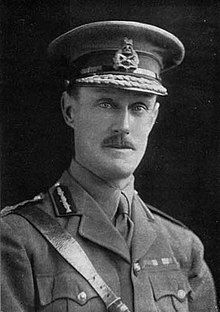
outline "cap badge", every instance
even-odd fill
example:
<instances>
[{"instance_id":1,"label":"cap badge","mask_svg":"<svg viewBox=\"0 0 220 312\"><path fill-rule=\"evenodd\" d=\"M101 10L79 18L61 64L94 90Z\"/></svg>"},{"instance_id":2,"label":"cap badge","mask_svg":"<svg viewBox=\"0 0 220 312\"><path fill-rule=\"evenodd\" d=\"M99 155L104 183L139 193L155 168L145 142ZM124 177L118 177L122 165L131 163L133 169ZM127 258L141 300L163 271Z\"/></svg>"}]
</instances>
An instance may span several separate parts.
<instances>
[{"instance_id":1,"label":"cap badge","mask_svg":"<svg viewBox=\"0 0 220 312\"><path fill-rule=\"evenodd\" d=\"M138 56L136 52L133 48L133 41L132 39L124 38L122 45L122 48L117 51L113 59L114 65L113 64L114 69L118 70L119 69L128 71L128 70L132 69L134 70L138 68L139 60Z\"/></svg>"}]
</instances>

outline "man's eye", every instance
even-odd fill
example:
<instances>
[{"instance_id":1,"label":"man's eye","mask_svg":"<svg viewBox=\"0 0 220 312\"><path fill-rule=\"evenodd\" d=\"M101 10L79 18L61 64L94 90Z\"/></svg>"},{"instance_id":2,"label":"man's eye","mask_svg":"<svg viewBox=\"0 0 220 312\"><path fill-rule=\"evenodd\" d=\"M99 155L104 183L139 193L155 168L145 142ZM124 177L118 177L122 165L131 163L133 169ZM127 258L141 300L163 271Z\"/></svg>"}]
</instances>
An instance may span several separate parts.
<instances>
[{"instance_id":1,"label":"man's eye","mask_svg":"<svg viewBox=\"0 0 220 312\"><path fill-rule=\"evenodd\" d=\"M136 104L138 105L134 105L132 109L134 111L140 112L139 111L141 112L142 111L147 111L148 109L148 107L146 105L142 104Z\"/></svg>"},{"instance_id":2,"label":"man's eye","mask_svg":"<svg viewBox=\"0 0 220 312\"><path fill-rule=\"evenodd\" d=\"M105 102L101 102L103 103L99 103L99 107L104 108L112 108L112 104Z\"/></svg>"}]
</instances>

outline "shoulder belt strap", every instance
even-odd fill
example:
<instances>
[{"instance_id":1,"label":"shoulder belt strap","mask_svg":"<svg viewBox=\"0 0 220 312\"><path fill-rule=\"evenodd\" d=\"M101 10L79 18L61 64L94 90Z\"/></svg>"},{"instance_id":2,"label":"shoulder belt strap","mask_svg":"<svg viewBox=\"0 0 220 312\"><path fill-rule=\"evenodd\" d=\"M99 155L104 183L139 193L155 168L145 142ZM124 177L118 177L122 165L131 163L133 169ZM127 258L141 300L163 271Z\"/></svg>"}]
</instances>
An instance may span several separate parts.
<instances>
[{"instance_id":1,"label":"shoulder belt strap","mask_svg":"<svg viewBox=\"0 0 220 312\"><path fill-rule=\"evenodd\" d=\"M98 294L104 302L109 312L130 312L126 305L122 302L120 297L117 297L110 287L108 286L97 272L90 260L84 251L79 244L66 230L61 227L59 223L48 214L39 208L35 206L29 207L24 206L13 211L15 213L23 217L31 223L42 235L58 252L65 260L85 278Z\"/></svg>"}]
</instances>

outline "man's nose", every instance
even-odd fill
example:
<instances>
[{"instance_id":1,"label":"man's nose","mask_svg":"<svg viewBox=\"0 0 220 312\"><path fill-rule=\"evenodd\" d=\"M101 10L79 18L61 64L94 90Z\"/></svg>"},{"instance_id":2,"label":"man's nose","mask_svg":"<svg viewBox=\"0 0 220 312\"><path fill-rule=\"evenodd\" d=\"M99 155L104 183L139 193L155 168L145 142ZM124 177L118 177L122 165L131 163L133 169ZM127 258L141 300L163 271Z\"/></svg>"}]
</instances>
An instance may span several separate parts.
<instances>
[{"instance_id":1,"label":"man's nose","mask_svg":"<svg viewBox=\"0 0 220 312\"><path fill-rule=\"evenodd\" d=\"M125 110L119 110L121 111L117 112L117 115L113 124L112 129L114 133L118 133L129 134L130 132L130 115L128 109L123 109Z\"/></svg>"}]
</instances>

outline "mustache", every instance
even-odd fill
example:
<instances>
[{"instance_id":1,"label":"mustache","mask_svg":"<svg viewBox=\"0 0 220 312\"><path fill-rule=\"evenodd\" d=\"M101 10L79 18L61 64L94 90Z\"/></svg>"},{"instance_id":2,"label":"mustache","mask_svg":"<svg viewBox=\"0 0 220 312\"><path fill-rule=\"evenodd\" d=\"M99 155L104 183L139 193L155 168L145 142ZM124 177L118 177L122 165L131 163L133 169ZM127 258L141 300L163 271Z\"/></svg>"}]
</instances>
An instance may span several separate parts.
<instances>
[{"instance_id":1,"label":"mustache","mask_svg":"<svg viewBox=\"0 0 220 312\"><path fill-rule=\"evenodd\" d=\"M135 150L135 146L134 146L133 142L125 138L123 134L116 134L111 136L110 136L104 139L102 143L103 148L104 147L121 148L127 149L131 149Z\"/></svg>"}]
</instances>

